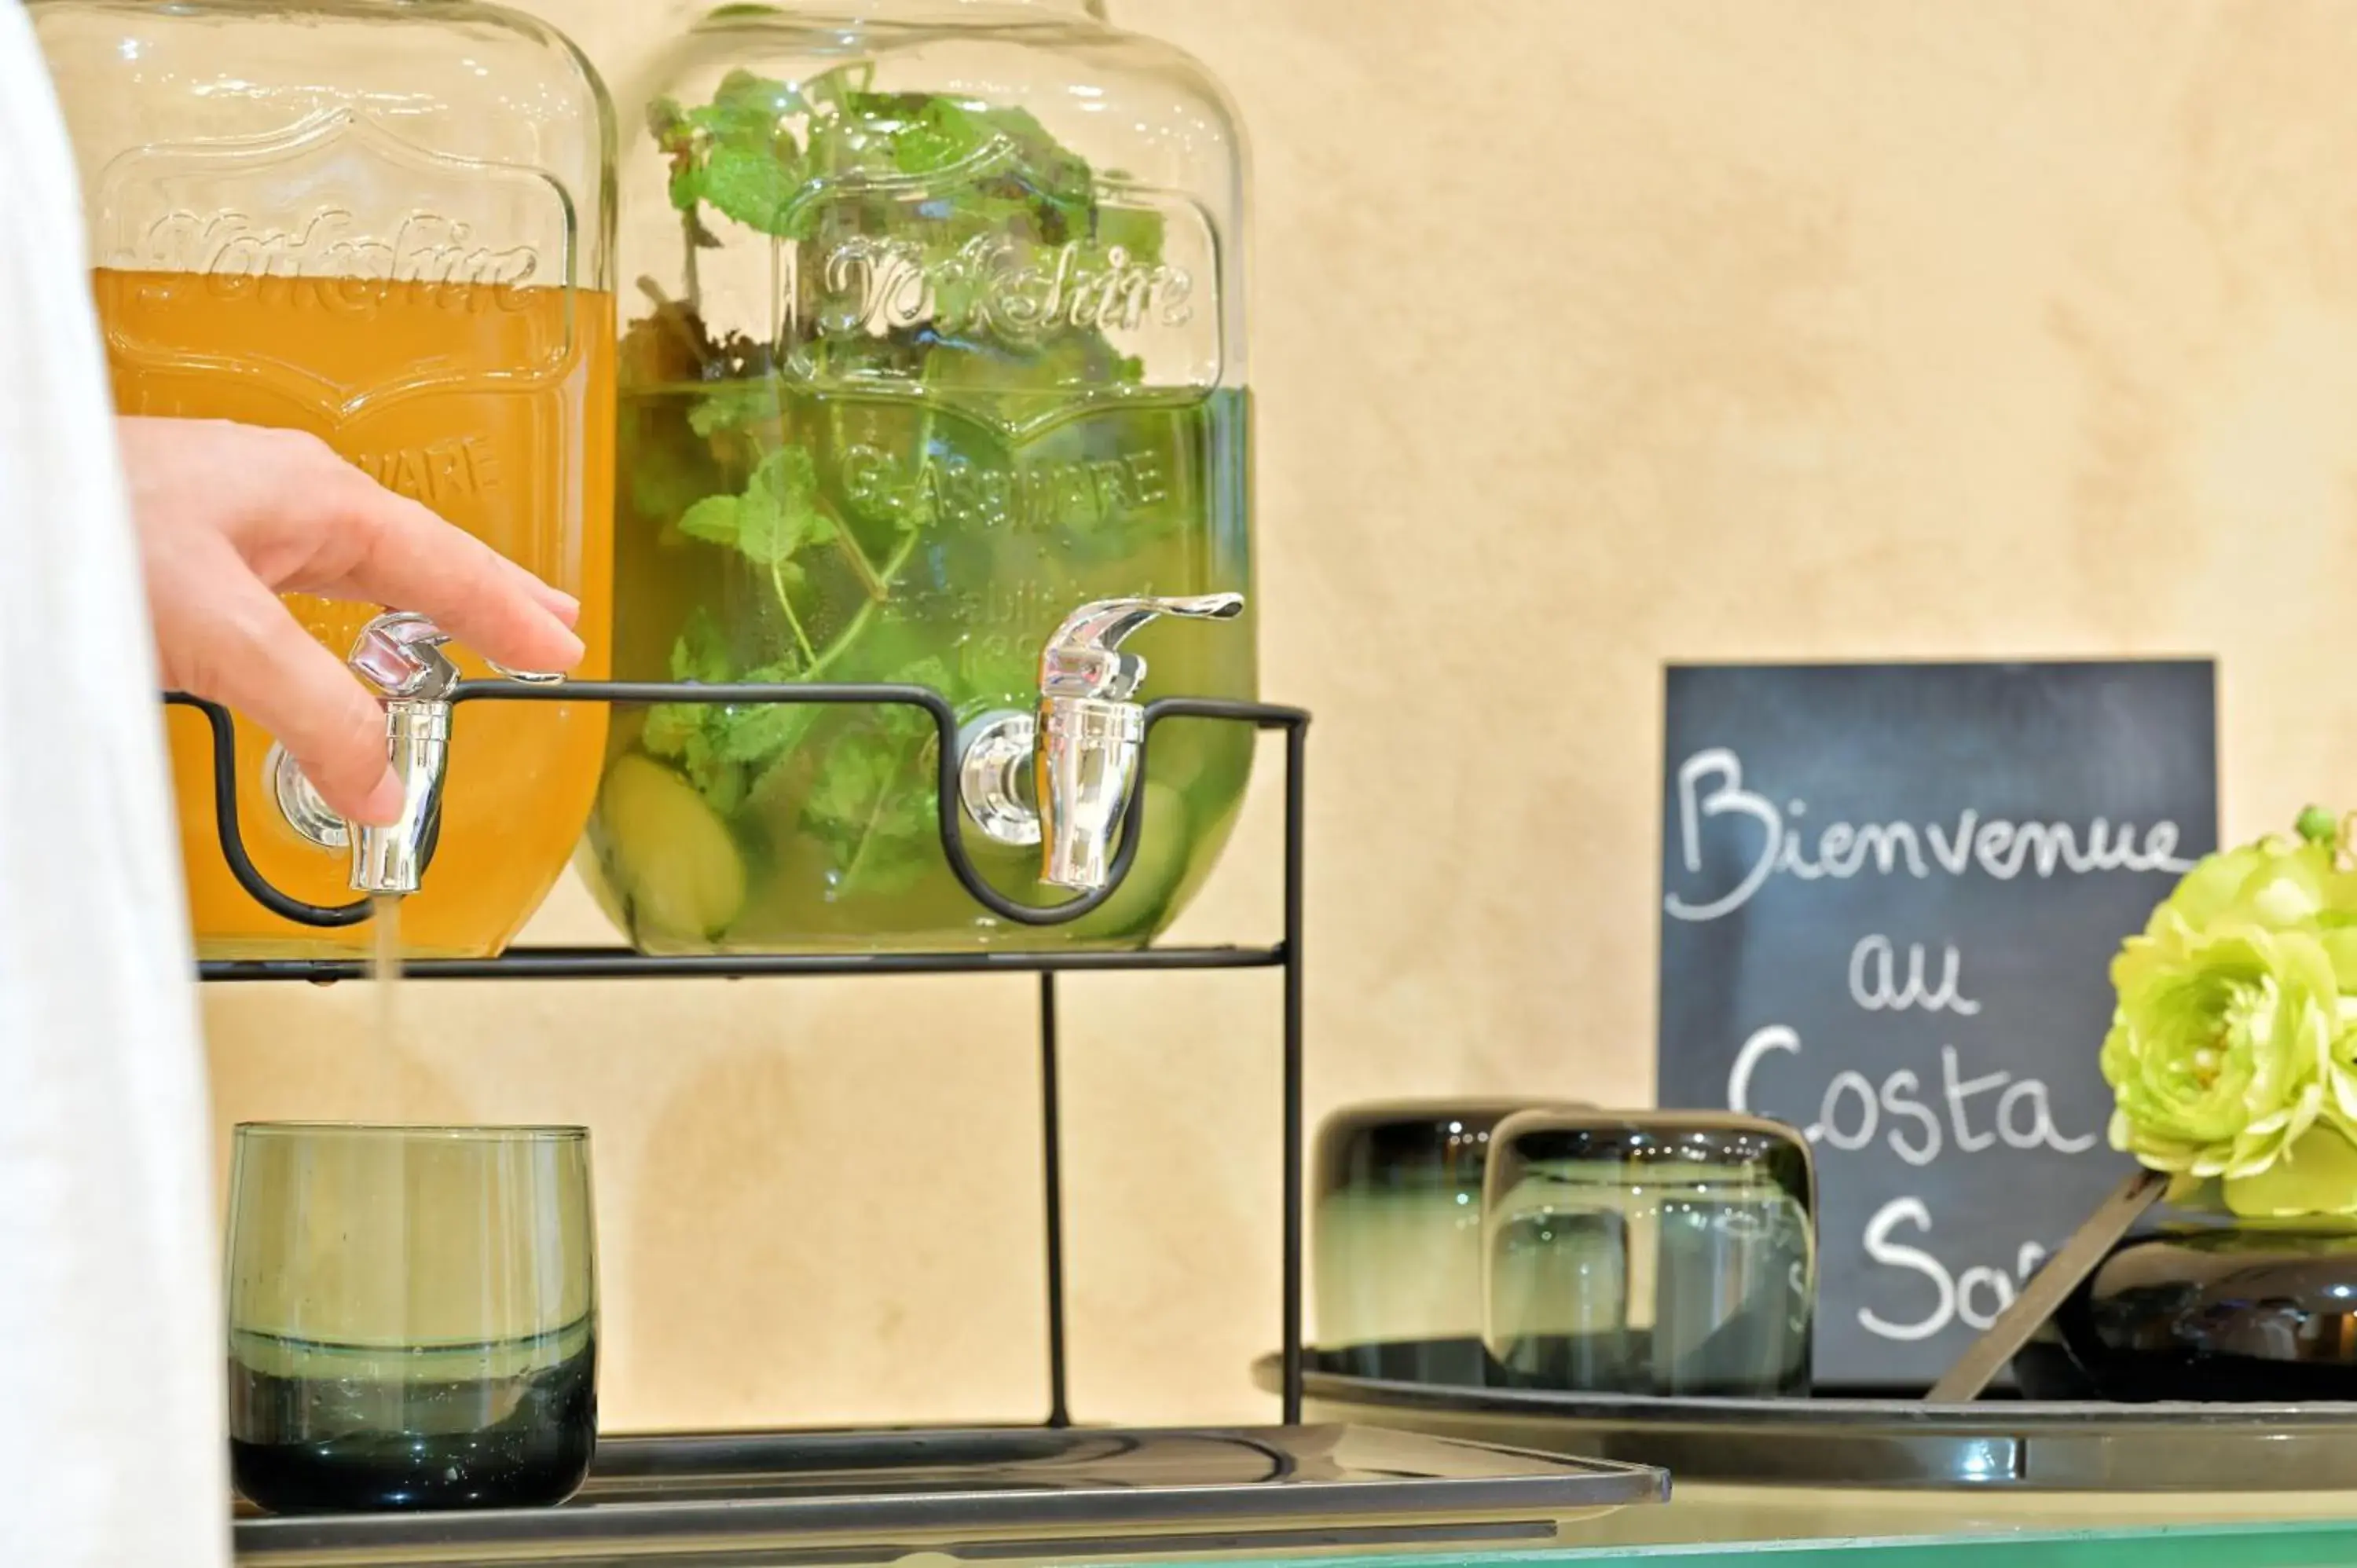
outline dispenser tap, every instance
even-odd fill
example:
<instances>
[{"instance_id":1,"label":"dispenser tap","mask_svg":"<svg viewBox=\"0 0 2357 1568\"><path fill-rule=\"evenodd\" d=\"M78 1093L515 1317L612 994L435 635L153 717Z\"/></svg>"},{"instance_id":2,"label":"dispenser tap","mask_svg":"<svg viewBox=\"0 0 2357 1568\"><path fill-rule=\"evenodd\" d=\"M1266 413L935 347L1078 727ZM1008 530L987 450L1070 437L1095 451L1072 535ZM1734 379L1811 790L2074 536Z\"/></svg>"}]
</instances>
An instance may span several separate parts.
<instances>
[{"instance_id":1,"label":"dispenser tap","mask_svg":"<svg viewBox=\"0 0 2357 1568\"><path fill-rule=\"evenodd\" d=\"M428 617L412 612L392 612L376 617L362 628L347 658L350 668L377 692L384 708L389 761L404 791L401 817L393 824L350 824L329 810L290 756L274 745L265 763L266 777L282 813L302 837L324 848L350 848L350 887L367 895L413 894L419 886L427 844L439 812L447 765L452 693L461 675L443 650L450 639ZM562 676L511 671L494 664L493 671L507 678L535 683L557 682Z\"/></svg>"},{"instance_id":2,"label":"dispenser tap","mask_svg":"<svg viewBox=\"0 0 2357 1568\"><path fill-rule=\"evenodd\" d=\"M1242 614L1245 602L1240 594L1220 594L1179 598L1125 598L1087 603L1070 615L1042 650L1038 714L1002 712L969 725L960 754L963 804L976 826L999 843L1042 846L1041 879L1051 886L1089 893L1103 886L1108 877L1114 832L1126 811L1146 726L1143 705L1131 700L1147 672L1144 659L1119 650L1123 640L1160 615L1229 620Z\"/></svg>"}]
</instances>

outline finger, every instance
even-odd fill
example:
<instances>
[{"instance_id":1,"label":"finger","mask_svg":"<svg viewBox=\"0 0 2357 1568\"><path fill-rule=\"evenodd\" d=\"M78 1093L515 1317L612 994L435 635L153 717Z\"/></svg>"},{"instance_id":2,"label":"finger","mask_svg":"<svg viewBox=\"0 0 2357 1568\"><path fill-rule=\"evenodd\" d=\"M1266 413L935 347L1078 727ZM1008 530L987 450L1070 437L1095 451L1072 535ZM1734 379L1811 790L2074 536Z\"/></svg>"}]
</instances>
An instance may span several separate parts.
<instances>
[{"instance_id":1,"label":"finger","mask_svg":"<svg viewBox=\"0 0 2357 1568\"><path fill-rule=\"evenodd\" d=\"M374 824L391 823L400 816L403 789L389 765L383 709L340 660L307 633L276 596L236 560L233 552L222 552L226 559L178 577L183 585L201 585L158 618L159 639L178 650L173 661L189 690L238 710L271 732L295 758L329 809L349 819Z\"/></svg>"},{"instance_id":2,"label":"finger","mask_svg":"<svg viewBox=\"0 0 2357 1568\"><path fill-rule=\"evenodd\" d=\"M511 579L517 586L528 594L569 628L576 625L580 611L579 600L570 594L548 583L509 557L499 555L498 560L500 567Z\"/></svg>"},{"instance_id":3,"label":"finger","mask_svg":"<svg viewBox=\"0 0 2357 1568\"><path fill-rule=\"evenodd\" d=\"M569 628L576 628L582 608L578 598L549 583L503 555L500 560L529 593Z\"/></svg>"},{"instance_id":4,"label":"finger","mask_svg":"<svg viewBox=\"0 0 2357 1568\"><path fill-rule=\"evenodd\" d=\"M383 489L357 469L346 467L348 478L321 497L350 548L328 553L344 567L329 581L281 585L328 596L378 603L430 616L445 630L490 660L512 668L538 671L567 671L580 662L586 649L568 623L578 616L578 604L425 507Z\"/></svg>"}]
</instances>

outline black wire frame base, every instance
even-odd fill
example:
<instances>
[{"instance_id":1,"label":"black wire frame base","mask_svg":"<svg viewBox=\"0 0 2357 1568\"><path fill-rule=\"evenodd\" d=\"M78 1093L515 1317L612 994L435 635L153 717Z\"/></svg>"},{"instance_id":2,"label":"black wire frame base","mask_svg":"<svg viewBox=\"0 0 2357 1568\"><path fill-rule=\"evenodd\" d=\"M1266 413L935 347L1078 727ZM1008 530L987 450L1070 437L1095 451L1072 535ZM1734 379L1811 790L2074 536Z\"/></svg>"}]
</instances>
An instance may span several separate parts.
<instances>
[{"instance_id":1,"label":"black wire frame base","mask_svg":"<svg viewBox=\"0 0 2357 1568\"><path fill-rule=\"evenodd\" d=\"M1148 703L1137 777L1144 777L1156 725L1172 719L1223 721L1284 734L1286 757L1281 935L1268 947L1151 948L1135 951L657 955L623 948L516 948L490 959L422 960L404 966L404 978L422 980L559 980L1005 973L1037 975L1039 1005L1049 1428L1070 1425L1060 1089L1059 975L1110 971L1276 969L1282 972L1281 1299L1282 1420L1298 1425L1303 1409L1304 1099L1303 942L1306 744L1310 715L1299 708L1214 699L1165 698ZM940 693L926 687L858 684L739 685L587 681L546 687L503 681L468 681L452 693L453 705L476 701L651 703L894 705L921 708L935 721L939 832L947 863L969 895L990 912L1020 925L1048 928L1079 918L1114 896L1127 875L1141 839L1146 791L1134 789L1110 880L1104 888L1054 906L1025 906L990 887L966 853L958 799L956 714ZM183 693L168 693L164 702L198 712L210 728L217 839L234 878L261 907L295 922L328 929L360 924L370 916L368 901L322 907L294 898L267 883L246 850L237 815L237 732L226 708ZM212 983L292 981L329 983L363 975L360 960L205 961L199 978Z\"/></svg>"}]
</instances>

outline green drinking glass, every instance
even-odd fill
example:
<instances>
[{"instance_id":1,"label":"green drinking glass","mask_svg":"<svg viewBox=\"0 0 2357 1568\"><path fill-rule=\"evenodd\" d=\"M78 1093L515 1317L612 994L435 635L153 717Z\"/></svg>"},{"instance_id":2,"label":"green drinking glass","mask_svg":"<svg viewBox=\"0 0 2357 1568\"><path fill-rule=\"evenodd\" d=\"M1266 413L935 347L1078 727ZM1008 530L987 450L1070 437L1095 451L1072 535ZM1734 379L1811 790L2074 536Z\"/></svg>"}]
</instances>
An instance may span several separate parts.
<instances>
[{"instance_id":1,"label":"green drinking glass","mask_svg":"<svg viewBox=\"0 0 2357 1568\"><path fill-rule=\"evenodd\" d=\"M226 1267L232 1477L243 1497L274 1514L552 1506L573 1494L587 1474L595 1448L597 1288L588 1133L578 1127L430 1127L250 1122L235 1129Z\"/></svg>"},{"instance_id":2,"label":"green drinking glass","mask_svg":"<svg viewBox=\"0 0 2357 1568\"><path fill-rule=\"evenodd\" d=\"M1813 1165L1806 1138L1784 1125L1730 1112L1528 1111L1510 1118L1491 1131L1483 1185L1483 1337L1493 1377L1511 1386L1654 1396L1793 1397L1808 1392L1816 1265Z\"/></svg>"}]
</instances>

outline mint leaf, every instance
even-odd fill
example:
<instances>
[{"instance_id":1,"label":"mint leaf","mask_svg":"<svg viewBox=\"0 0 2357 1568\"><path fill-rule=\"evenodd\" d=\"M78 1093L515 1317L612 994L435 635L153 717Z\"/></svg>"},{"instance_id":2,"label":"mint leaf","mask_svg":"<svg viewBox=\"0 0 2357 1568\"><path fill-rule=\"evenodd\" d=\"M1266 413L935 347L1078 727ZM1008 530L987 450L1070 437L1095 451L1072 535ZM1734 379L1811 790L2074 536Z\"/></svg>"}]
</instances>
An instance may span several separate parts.
<instances>
[{"instance_id":1,"label":"mint leaf","mask_svg":"<svg viewBox=\"0 0 2357 1568\"><path fill-rule=\"evenodd\" d=\"M923 748L865 726L843 734L829 749L803 806L802 825L834 852L833 891L837 895L894 893L920 880L927 868L938 824L930 781L911 768Z\"/></svg>"},{"instance_id":2,"label":"mint leaf","mask_svg":"<svg viewBox=\"0 0 2357 1568\"><path fill-rule=\"evenodd\" d=\"M894 705L875 709L866 722L840 735L830 746L804 804L802 825L835 852L834 891L838 894L895 892L918 881L935 862L939 835L933 759L938 733L933 715L920 708ZM946 693L952 690L951 670L939 657L928 656L905 663L886 676L886 683L921 685Z\"/></svg>"},{"instance_id":3,"label":"mint leaf","mask_svg":"<svg viewBox=\"0 0 2357 1568\"><path fill-rule=\"evenodd\" d=\"M699 607L692 615L673 647L669 666L671 679L675 682L719 684L729 682L733 667L725 635L716 618L705 608Z\"/></svg>"},{"instance_id":4,"label":"mint leaf","mask_svg":"<svg viewBox=\"0 0 2357 1568\"><path fill-rule=\"evenodd\" d=\"M793 749L822 714L816 704L675 703L651 706L642 727L640 744L649 754L678 762L717 810L727 811L741 798L745 776L737 765L764 769ZM732 675L717 621L700 609L674 645L671 661L672 679L703 683L786 684L797 680L801 670L791 659Z\"/></svg>"},{"instance_id":5,"label":"mint leaf","mask_svg":"<svg viewBox=\"0 0 2357 1568\"><path fill-rule=\"evenodd\" d=\"M677 518L708 490L701 475L674 465L657 463L639 464L630 476L631 505L640 517L660 522Z\"/></svg>"},{"instance_id":6,"label":"mint leaf","mask_svg":"<svg viewBox=\"0 0 2357 1568\"><path fill-rule=\"evenodd\" d=\"M651 755L669 759L683 759L690 744L704 731L703 704L680 703L656 705L649 709L640 736L641 746Z\"/></svg>"},{"instance_id":7,"label":"mint leaf","mask_svg":"<svg viewBox=\"0 0 2357 1568\"><path fill-rule=\"evenodd\" d=\"M761 77L740 69L730 71L722 81L712 102L689 116L697 129L718 141L754 142L790 137L786 121L808 110L802 91L780 81Z\"/></svg>"},{"instance_id":8,"label":"mint leaf","mask_svg":"<svg viewBox=\"0 0 2357 1568\"><path fill-rule=\"evenodd\" d=\"M713 148L704 163L697 189L702 199L731 220L772 236L790 236L790 213L803 185L802 171L780 150L768 147L725 145Z\"/></svg>"},{"instance_id":9,"label":"mint leaf","mask_svg":"<svg viewBox=\"0 0 2357 1568\"><path fill-rule=\"evenodd\" d=\"M693 218L698 204L706 204L740 223L778 236L786 233L790 212L808 179L791 120L808 111L802 94L789 84L737 70L724 79L712 102L688 112L666 98L649 107L650 131L672 166L667 193L673 207L690 215L692 242L701 247L712 239Z\"/></svg>"},{"instance_id":10,"label":"mint leaf","mask_svg":"<svg viewBox=\"0 0 2357 1568\"><path fill-rule=\"evenodd\" d=\"M737 496L714 495L696 501L679 518L678 528L691 537L734 547L739 538L742 500Z\"/></svg>"},{"instance_id":11,"label":"mint leaf","mask_svg":"<svg viewBox=\"0 0 2357 1568\"><path fill-rule=\"evenodd\" d=\"M929 794L910 790L896 796L856 849L834 882L837 893L884 896L902 891L922 880L932 860L929 852L938 841L938 829Z\"/></svg>"},{"instance_id":12,"label":"mint leaf","mask_svg":"<svg viewBox=\"0 0 2357 1568\"><path fill-rule=\"evenodd\" d=\"M996 141L987 124L971 109L948 98L928 98L915 118L904 125L891 142L891 156L899 171L917 176L942 171L979 156Z\"/></svg>"},{"instance_id":13,"label":"mint leaf","mask_svg":"<svg viewBox=\"0 0 2357 1568\"><path fill-rule=\"evenodd\" d=\"M820 706L809 703L744 704L727 709L716 743L719 757L762 769L794 750L821 715Z\"/></svg>"},{"instance_id":14,"label":"mint leaf","mask_svg":"<svg viewBox=\"0 0 2357 1568\"><path fill-rule=\"evenodd\" d=\"M1153 266L1161 262L1165 224L1162 215L1152 209L1099 204L1094 212L1095 239L1100 252L1107 252L1117 246L1123 250L1130 265Z\"/></svg>"},{"instance_id":15,"label":"mint leaf","mask_svg":"<svg viewBox=\"0 0 2357 1568\"><path fill-rule=\"evenodd\" d=\"M737 550L758 565L773 570L785 582L798 582L802 575L791 559L806 545L833 543L838 529L821 501L814 461L806 447L789 445L770 452L754 470L741 496L705 496L681 516L678 526L688 536Z\"/></svg>"},{"instance_id":16,"label":"mint leaf","mask_svg":"<svg viewBox=\"0 0 2357 1568\"><path fill-rule=\"evenodd\" d=\"M870 745L873 737L852 730L837 739L827 754L823 769L804 801L802 821L808 826L834 839L856 840L874 816L880 800L891 789L897 767L892 750Z\"/></svg>"},{"instance_id":17,"label":"mint leaf","mask_svg":"<svg viewBox=\"0 0 2357 1568\"><path fill-rule=\"evenodd\" d=\"M737 510L738 528L735 542L736 547L756 565L779 569L788 564L799 542L792 530L790 513L778 498L748 490ZM789 581L800 580L799 570L780 574Z\"/></svg>"},{"instance_id":18,"label":"mint leaf","mask_svg":"<svg viewBox=\"0 0 2357 1568\"><path fill-rule=\"evenodd\" d=\"M1087 203L1092 199L1094 180L1088 164L1056 139L1028 110L1013 106L986 109L980 116L995 133L1005 136L1014 145L1022 179L1039 194L1061 204Z\"/></svg>"},{"instance_id":19,"label":"mint leaf","mask_svg":"<svg viewBox=\"0 0 2357 1568\"><path fill-rule=\"evenodd\" d=\"M720 757L706 730L698 730L686 736L676 758L684 774L715 810L725 816L741 801L746 786L742 770Z\"/></svg>"},{"instance_id":20,"label":"mint leaf","mask_svg":"<svg viewBox=\"0 0 2357 1568\"><path fill-rule=\"evenodd\" d=\"M783 391L775 381L766 379L724 383L696 403L687 413L687 423L696 435L708 437L752 424L782 419L785 404Z\"/></svg>"},{"instance_id":21,"label":"mint leaf","mask_svg":"<svg viewBox=\"0 0 2357 1568\"><path fill-rule=\"evenodd\" d=\"M737 512L736 547L752 562L773 568L782 567L805 545L832 542L836 531L832 521L822 509L814 462L806 447L788 445L770 453L754 471ZM788 580L799 580L799 569L788 573Z\"/></svg>"},{"instance_id":22,"label":"mint leaf","mask_svg":"<svg viewBox=\"0 0 2357 1568\"><path fill-rule=\"evenodd\" d=\"M832 528L820 510L819 489L814 459L806 446L788 444L767 454L751 475L746 494L748 504L757 502L805 519L798 526L809 532L815 542L823 542L832 538Z\"/></svg>"},{"instance_id":23,"label":"mint leaf","mask_svg":"<svg viewBox=\"0 0 2357 1568\"><path fill-rule=\"evenodd\" d=\"M725 817L745 803L745 770L713 752L707 752L708 761L697 768L692 758L687 779L705 793L705 803Z\"/></svg>"},{"instance_id":24,"label":"mint leaf","mask_svg":"<svg viewBox=\"0 0 2357 1568\"><path fill-rule=\"evenodd\" d=\"M765 768L793 748L823 712L819 705L807 703L743 703L706 708L711 716L708 729L716 755L723 760ZM797 664L791 658L748 671L737 678L737 683L750 685L786 685L794 682L801 673Z\"/></svg>"},{"instance_id":25,"label":"mint leaf","mask_svg":"<svg viewBox=\"0 0 2357 1568\"><path fill-rule=\"evenodd\" d=\"M813 107L825 106L841 112L854 97L862 96L867 81L872 78L873 66L863 62L851 62L832 69L804 82L802 87L804 97Z\"/></svg>"},{"instance_id":26,"label":"mint leaf","mask_svg":"<svg viewBox=\"0 0 2357 1568\"><path fill-rule=\"evenodd\" d=\"M648 711L640 736L641 747L652 755L679 762L700 789L709 790L717 781L721 754L714 743L715 725L724 711L711 703L678 703L652 705ZM730 681L732 666L724 634L716 618L699 607L675 640L668 665L673 681L703 684L723 684Z\"/></svg>"}]
</instances>

